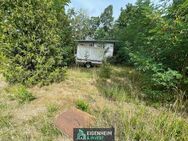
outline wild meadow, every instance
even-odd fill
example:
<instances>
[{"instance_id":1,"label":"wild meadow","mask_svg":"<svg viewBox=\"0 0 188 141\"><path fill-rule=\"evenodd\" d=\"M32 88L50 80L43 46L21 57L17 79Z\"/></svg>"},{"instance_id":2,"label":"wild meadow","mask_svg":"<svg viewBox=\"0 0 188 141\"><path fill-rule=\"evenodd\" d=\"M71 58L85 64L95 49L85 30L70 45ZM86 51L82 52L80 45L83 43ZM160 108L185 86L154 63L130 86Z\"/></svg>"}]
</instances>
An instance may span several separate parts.
<instances>
[{"instance_id":1,"label":"wild meadow","mask_svg":"<svg viewBox=\"0 0 188 141\"><path fill-rule=\"evenodd\" d=\"M188 23L188 0L184 0L160 1L156 2L148 0L138 0L134 3L126 3L121 5L121 9L118 16L114 18L114 4L106 5L106 7L99 15L91 16L83 9L79 10L69 5L75 1L65 0L30 0L26 1L12 0L1 0L0 3L0 141L67 141L71 140L67 135L56 128L54 124L55 118L64 111L73 107L81 110L90 114L96 118L96 123L90 127L114 127L117 141L188 141ZM99 67L86 58L86 65L89 64L94 67L89 69L75 64L76 40L89 40L102 43L108 40L114 43L113 57L109 58L105 58L105 50ZM121 1L115 1L110 1L117 4ZM85 2L80 1L82 6Z\"/></svg>"}]
</instances>

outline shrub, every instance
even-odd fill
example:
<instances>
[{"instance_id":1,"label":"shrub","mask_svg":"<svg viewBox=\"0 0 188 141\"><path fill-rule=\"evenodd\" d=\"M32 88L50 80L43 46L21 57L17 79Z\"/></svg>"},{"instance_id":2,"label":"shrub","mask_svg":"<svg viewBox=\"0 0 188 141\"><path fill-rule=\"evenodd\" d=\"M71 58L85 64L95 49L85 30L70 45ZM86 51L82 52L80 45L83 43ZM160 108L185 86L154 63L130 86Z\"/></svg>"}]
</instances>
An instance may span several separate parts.
<instances>
[{"instance_id":1,"label":"shrub","mask_svg":"<svg viewBox=\"0 0 188 141\"><path fill-rule=\"evenodd\" d=\"M55 81L61 81L64 77L65 70L63 67L67 65L69 50L68 50L71 40L71 36L69 28L69 24L66 16L64 11L64 7L68 0L56 1L47 0L24 1L14 1L4 0L0 2L1 7L0 14L0 37L1 41L0 52L0 58L3 58L3 62L0 63L0 67L3 74L8 82L13 83L19 83L29 85L39 84L46 85Z\"/></svg>"},{"instance_id":2,"label":"shrub","mask_svg":"<svg viewBox=\"0 0 188 141\"><path fill-rule=\"evenodd\" d=\"M162 72L158 72L154 74L153 75L152 81L153 80L156 86L157 85L162 86L168 88L173 88L177 87L178 83L179 85L181 81L180 80L182 79L182 75L177 71L176 71L169 69L167 70L169 71Z\"/></svg>"},{"instance_id":3,"label":"shrub","mask_svg":"<svg viewBox=\"0 0 188 141\"><path fill-rule=\"evenodd\" d=\"M87 112L89 109L89 105L86 101L82 100L77 100L76 103L76 107L81 110Z\"/></svg>"},{"instance_id":4,"label":"shrub","mask_svg":"<svg viewBox=\"0 0 188 141\"><path fill-rule=\"evenodd\" d=\"M165 66L160 63L156 63L155 61L150 58L148 58L144 56L143 55L130 53L131 58L138 70L143 72L149 74L154 85L157 86L162 87L166 89L169 89L176 88L178 84L180 84L182 80L183 76L181 73L175 70L173 70L169 68L165 68Z\"/></svg>"},{"instance_id":5,"label":"shrub","mask_svg":"<svg viewBox=\"0 0 188 141\"><path fill-rule=\"evenodd\" d=\"M103 64L100 69L98 74L100 78L110 78L112 70L110 64L108 63L103 63Z\"/></svg>"}]
</instances>

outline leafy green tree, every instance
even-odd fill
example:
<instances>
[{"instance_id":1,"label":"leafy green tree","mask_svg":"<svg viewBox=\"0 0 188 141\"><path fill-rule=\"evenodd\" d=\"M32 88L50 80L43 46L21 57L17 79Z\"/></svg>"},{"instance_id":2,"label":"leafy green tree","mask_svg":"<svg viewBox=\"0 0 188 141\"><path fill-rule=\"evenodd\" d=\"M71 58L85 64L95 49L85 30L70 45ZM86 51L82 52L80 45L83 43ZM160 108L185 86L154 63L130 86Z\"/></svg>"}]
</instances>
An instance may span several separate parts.
<instances>
[{"instance_id":1,"label":"leafy green tree","mask_svg":"<svg viewBox=\"0 0 188 141\"><path fill-rule=\"evenodd\" d=\"M114 20L113 15L113 9L112 5L109 5L100 16L96 17L89 17L87 13L83 9L77 10L73 9L75 8L68 9L67 13L69 20L71 24L73 34L73 38L76 39L84 39L88 38L95 39L112 39L114 34L113 33L113 24Z\"/></svg>"},{"instance_id":2,"label":"leafy green tree","mask_svg":"<svg viewBox=\"0 0 188 141\"><path fill-rule=\"evenodd\" d=\"M90 20L90 35L89 36L94 39L97 33L95 32L99 29L100 23L100 17L91 17Z\"/></svg>"},{"instance_id":3,"label":"leafy green tree","mask_svg":"<svg viewBox=\"0 0 188 141\"><path fill-rule=\"evenodd\" d=\"M68 2L67 0L46 0L24 1L16 1L2 0L0 3L1 7L0 12L0 48L1 56L4 60L4 62L1 62L1 69L3 74L7 80L11 83L22 83L27 85L38 84L48 84L55 81L59 81L63 79L65 74L65 67L67 64L67 48L69 48L71 42L70 35L69 24L67 18L65 14L64 7Z\"/></svg>"},{"instance_id":4,"label":"leafy green tree","mask_svg":"<svg viewBox=\"0 0 188 141\"><path fill-rule=\"evenodd\" d=\"M74 39L82 40L89 36L90 34L90 18L87 14L83 9L78 10L78 11L73 8L69 9L68 8L67 14L72 28L73 36Z\"/></svg>"},{"instance_id":5,"label":"leafy green tree","mask_svg":"<svg viewBox=\"0 0 188 141\"><path fill-rule=\"evenodd\" d=\"M165 14L168 15L160 19L156 28L152 31L154 31L153 41L152 39L151 44L156 45L158 50L158 54L155 59L161 62L167 67L177 71L183 76L181 88L186 89L188 82L187 84L188 66L188 47L187 49L188 41L188 31L187 33L188 25L187 26L188 18L187 20L188 13L187 8L188 4L188 0L181 0L183 1L175 2L171 5L173 6L168 7L168 12Z\"/></svg>"},{"instance_id":6,"label":"leafy green tree","mask_svg":"<svg viewBox=\"0 0 188 141\"><path fill-rule=\"evenodd\" d=\"M100 22L99 27L96 31L95 34L95 38L98 39L112 39L113 37L113 24L114 20L113 15L113 7L114 6L110 5L108 7L104 9L104 11L100 16Z\"/></svg>"},{"instance_id":7,"label":"leafy green tree","mask_svg":"<svg viewBox=\"0 0 188 141\"><path fill-rule=\"evenodd\" d=\"M107 33L112 27L114 18L113 17L113 7L114 6L110 5L106 8L105 8L104 12L101 14L100 18L102 26Z\"/></svg>"},{"instance_id":8,"label":"leafy green tree","mask_svg":"<svg viewBox=\"0 0 188 141\"><path fill-rule=\"evenodd\" d=\"M135 5L128 4L125 9L122 9L120 16L117 22L118 29L116 34L116 38L121 41L116 58L121 62L132 62L138 69L151 75L151 79L154 79L153 83L166 87L168 89L173 87L177 87L181 88L186 89L187 81L188 61L187 57L188 51L187 44L188 46L187 29L188 29L187 22L188 21L187 17L188 11L187 12L188 0L173 1L172 5L163 7L156 8L151 4L149 0L138 0Z\"/></svg>"},{"instance_id":9,"label":"leafy green tree","mask_svg":"<svg viewBox=\"0 0 188 141\"><path fill-rule=\"evenodd\" d=\"M135 5L129 4L123 9L121 9L121 13L119 18L117 21L117 29L115 33L116 39L120 41L119 45L118 45L116 57L120 63L130 63L129 58L129 53L132 52L136 52L138 51L143 53L146 55L150 55L150 54L147 50L151 49L148 45L148 37L151 36L150 30L154 27L156 23L152 20L153 14L153 9L154 9L150 2L151 1L139 0Z\"/></svg>"}]
</instances>

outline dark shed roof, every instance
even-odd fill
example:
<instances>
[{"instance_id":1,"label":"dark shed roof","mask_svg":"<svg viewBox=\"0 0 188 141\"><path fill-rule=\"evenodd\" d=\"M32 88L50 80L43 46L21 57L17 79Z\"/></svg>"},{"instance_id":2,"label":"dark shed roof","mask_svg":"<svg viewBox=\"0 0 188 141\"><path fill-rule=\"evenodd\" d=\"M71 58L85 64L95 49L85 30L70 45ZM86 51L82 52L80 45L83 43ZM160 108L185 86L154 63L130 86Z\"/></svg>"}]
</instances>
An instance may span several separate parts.
<instances>
[{"instance_id":1,"label":"dark shed roof","mask_svg":"<svg viewBox=\"0 0 188 141\"><path fill-rule=\"evenodd\" d=\"M97 43L115 43L119 41L115 40L75 40L75 42L81 42L84 43L82 42L87 43L93 42L92 43L94 42Z\"/></svg>"}]
</instances>

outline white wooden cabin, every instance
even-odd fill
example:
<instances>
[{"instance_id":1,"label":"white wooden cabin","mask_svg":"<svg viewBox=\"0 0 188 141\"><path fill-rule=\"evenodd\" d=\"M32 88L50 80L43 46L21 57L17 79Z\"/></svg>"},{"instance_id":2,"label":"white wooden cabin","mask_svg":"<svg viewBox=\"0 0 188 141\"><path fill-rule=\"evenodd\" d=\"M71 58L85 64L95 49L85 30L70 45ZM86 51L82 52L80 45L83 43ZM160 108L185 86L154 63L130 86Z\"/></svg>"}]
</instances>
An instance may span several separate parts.
<instances>
[{"instance_id":1,"label":"white wooden cabin","mask_svg":"<svg viewBox=\"0 0 188 141\"><path fill-rule=\"evenodd\" d=\"M91 67L93 65L98 65L102 64L103 60L106 58L112 57L113 56L115 41L105 40L79 40L75 42L77 42L76 55L76 64L83 64L87 67Z\"/></svg>"}]
</instances>

